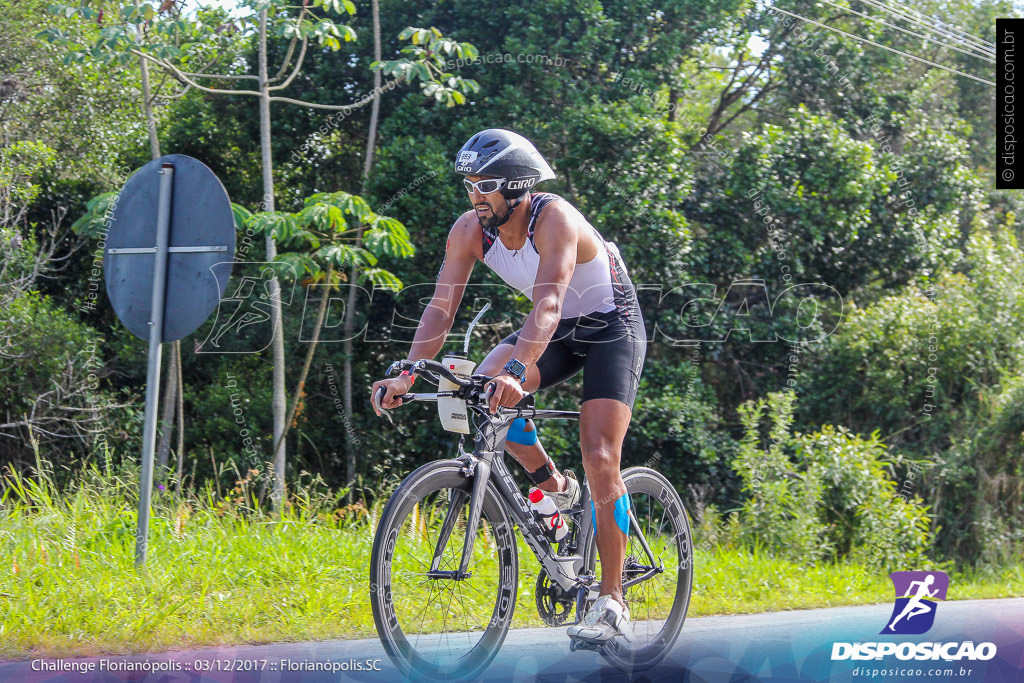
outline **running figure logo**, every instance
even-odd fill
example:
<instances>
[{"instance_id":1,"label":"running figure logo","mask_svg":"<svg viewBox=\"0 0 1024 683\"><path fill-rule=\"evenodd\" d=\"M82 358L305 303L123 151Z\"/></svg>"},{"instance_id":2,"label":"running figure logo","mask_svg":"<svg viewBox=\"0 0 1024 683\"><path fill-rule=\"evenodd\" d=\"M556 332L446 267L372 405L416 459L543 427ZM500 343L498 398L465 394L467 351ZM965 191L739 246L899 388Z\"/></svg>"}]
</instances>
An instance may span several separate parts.
<instances>
[{"instance_id":1,"label":"running figure logo","mask_svg":"<svg viewBox=\"0 0 1024 683\"><path fill-rule=\"evenodd\" d=\"M948 575L940 571L900 571L889 574L895 589L895 602L892 614L887 625L880 634L923 634L933 626L938 601L946 599L949 583Z\"/></svg>"}]
</instances>

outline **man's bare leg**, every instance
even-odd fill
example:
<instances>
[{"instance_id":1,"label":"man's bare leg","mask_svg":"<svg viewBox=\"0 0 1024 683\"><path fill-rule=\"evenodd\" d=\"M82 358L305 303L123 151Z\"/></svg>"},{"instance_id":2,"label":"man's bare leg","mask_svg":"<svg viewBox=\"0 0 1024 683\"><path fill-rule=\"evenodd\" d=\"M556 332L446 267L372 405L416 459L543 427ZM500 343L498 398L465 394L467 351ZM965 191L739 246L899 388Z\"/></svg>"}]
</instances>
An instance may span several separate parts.
<instances>
[{"instance_id":1,"label":"man's bare leg","mask_svg":"<svg viewBox=\"0 0 1024 683\"><path fill-rule=\"evenodd\" d=\"M539 439L533 444L527 445L506 441L506 449L527 472L534 472L546 464L548 457ZM500 344L491 351L475 372L493 377L502 372L504 366L511 357L514 346L507 344ZM551 477L537 486L547 492L565 492L566 484L565 478L556 467ZM534 364L528 368L523 388L532 394L539 386L540 381L539 372ZM530 432L536 430L532 420L527 420L525 431Z\"/></svg>"},{"instance_id":2,"label":"man's bare leg","mask_svg":"<svg viewBox=\"0 0 1024 683\"><path fill-rule=\"evenodd\" d=\"M631 409L617 399L590 399L582 404L580 425L583 463L595 508L596 520L596 539L601 566L600 595L609 595L625 606L622 585L622 568L625 557L628 538L615 520L615 502L627 492L620 473L621 448L631 417Z\"/></svg>"}]
</instances>

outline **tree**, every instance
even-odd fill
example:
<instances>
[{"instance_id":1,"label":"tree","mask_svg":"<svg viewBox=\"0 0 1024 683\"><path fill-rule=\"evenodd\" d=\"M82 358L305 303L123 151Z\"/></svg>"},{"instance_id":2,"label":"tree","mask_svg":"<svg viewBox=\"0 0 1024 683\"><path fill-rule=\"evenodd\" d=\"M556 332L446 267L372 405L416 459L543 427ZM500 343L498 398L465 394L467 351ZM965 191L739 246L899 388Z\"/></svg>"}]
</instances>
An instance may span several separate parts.
<instances>
[{"instance_id":1,"label":"tree","mask_svg":"<svg viewBox=\"0 0 1024 683\"><path fill-rule=\"evenodd\" d=\"M346 414L350 416L355 413L352 391L353 377L353 366L352 361L354 328L356 305L356 288L349 289L349 294L346 304L346 316L344 326L344 339L343 398ZM365 154L365 159L360 194L365 195L367 191L369 178L373 165L380 109L380 98L373 101ZM349 502L353 502L352 488L356 475L356 444L351 430L346 430L346 485L350 487ZM375 64L381 62L382 57L379 0L371 0L372 26ZM382 69L374 69L374 91L380 90L382 79ZM353 283L357 281L357 270L354 262L349 273L349 282ZM357 231L356 242L358 247L363 234Z\"/></svg>"},{"instance_id":2,"label":"tree","mask_svg":"<svg viewBox=\"0 0 1024 683\"><path fill-rule=\"evenodd\" d=\"M333 111L348 111L364 106L382 95L380 89L364 100L345 105L316 103L273 94L287 88L300 73L311 38L327 49L340 50L342 40L355 40L355 32L347 25L335 23L328 15L344 13L354 15L356 6L349 0L306 0L296 9L285 0L270 0L245 6L252 11L234 20L240 32L256 40L257 74L207 74L187 71L178 61L183 54L182 44L217 42L225 24L222 15L201 10L192 18L180 14L165 19L149 4L122 6L120 16L126 23L109 27L86 49L65 32L54 28L43 33L52 41L68 49L70 58L84 58L86 54L124 61L132 56L148 60L181 81L185 86L216 95L257 97L259 102L261 163L264 195L261 210L275 212L270 105L274 101ZM424 94L453 103L464 100L464 92L473 90L476 84L446 72L442 67L447 57L472 58L475 54L474 47L445 39L439 31L409 28L401 36L412 39L415 61L400 59L379 66L408 82L421 81ZM285 493L285 433L287 429L285 395L285 363L279 280L275 277L270 281L273 369L274 450L272 463L275 507L281 507ZM271 78L268 63L268 35L272 31L291 41L277 73ZM257 90L216 88L201 84L206 78L232 81L255 80ZM86 21L97 15L91 8L70 6L56 8L66 14L78 13ZM275 240L270 234L266 239L266 258L272 262L278 254ZM145 21L148 28L144 35L131 28Z\"/></svg>"},{"instance_id":3,"label":"tree","mask_svg":"<svg viewBox=\"0 0 1024 683\"><path fill-rule=\"evenodd\" d=\"M285 272L308 274L311 282L322 282L322 293L316 316L311 340L286 419L286 431L278 439L283 441L296 415L310 367L318 343L332 289L339 283L338 274L349 266L348 288L350 293L355 291L361 277L373 285L396 291L401 288L401 282L387 270L376 267L378 256L385 255L405 259L414 253L407 230L397 219L376 214L361 197L342 192L317 194L307 198L303 209L292 215L271 212L243 215L246 226L271 237L288 250L278 255L278 262L289 267ZM352 319L354 311L346 307L346 319Z\"/></svg>"},{"instance_id":4,"label":"tree","mask_svg":"<svg viewBox=\"0 0 1024 683\"><path fill-rule=\"evenodd\" d=\"M1018 532L1024 516L1019 488L1023 473L1020 463L1020 378L1024 376L1024 355L1018 331L1024 324L1022 309L1024 261L1014 238L1002 227L973 231L959 267L939 273L927 287L912 286L851 312L841 330L815 353L797 389L804 398L799 417L803 423L840 422L861 435L878 431L883 441L911 457L932 462L923 481L923 497L933 506L939 528L937 548L948 557L973 560L1001 556L1022 540Z\"/></svg>"},{"instance_id":5,"label":"tree","mask_svg":"<svg viewBox=\"0 0 1024 683\"><path fill-rule=\"evenodd\" d=\"M8 451L11 461L18 461L18 436L28 436L23 442L48 443L78 439L88 442L103 426L107 400L96 395L94 374L97 342L95 333L36 290L39 279L50 274L57 265L57 250L64 238L63 211L55 209L48 225L27 224L27 209L42 189L33 179L42 169L55 163L57 152L39 141L20 140L0 147L0 367L3 416L0 420L1 452Z\"/></svg>"},{"instance_id":6,"label":"tree","mask_svg":"<svg viewBox=\"0 0 1024 683\"><path fill-rule=\"evenodd\" d=\"M53 59L53 49L34 35L46 26L70 27L71 19L49 16L42 1L0 2L0 158L0 373L4 378L0 394L0 461L18 463L33 456L30 444L53 448L52 461L63 463L97 451L124 406L98 384L108 371L100 338L81 318L86 305L80 298L88 288L93 255L85 251L85 241L70 234L66 220L80 197L89 195L120 176L118 151L131 145L139 131L136 102L127 99L137 86L137 75L109 74L91 64L63 66ZM61 286L69 274L85 271L71 291Z\"/></svg>"}]
</instances>

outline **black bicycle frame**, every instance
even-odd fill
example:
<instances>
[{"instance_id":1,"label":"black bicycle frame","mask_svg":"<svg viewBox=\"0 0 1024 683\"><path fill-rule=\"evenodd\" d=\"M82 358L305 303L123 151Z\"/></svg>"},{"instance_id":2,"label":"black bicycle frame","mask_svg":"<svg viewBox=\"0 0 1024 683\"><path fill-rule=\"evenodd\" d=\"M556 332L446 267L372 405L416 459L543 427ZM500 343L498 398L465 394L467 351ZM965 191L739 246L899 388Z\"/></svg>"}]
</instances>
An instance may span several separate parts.
<instances>
[{"instance_id":1,"label":"black bicycle frame","mask_svg":"<svg viewBox=\"0 0 1024 683\"><path fill-rule=\"evenodd\" d=\"M504 463L504 454L507 432L511 421L518 418L537 419L579 419L580 413L575 411L539 410L531 406L499 409L498 415L490 415L484 404L471 404L466 407L483 419L478 423L473 453L461 453L458 459L463 463L462 472L472 480L466 531L459 569L453 572L439 570L440 560L465 501L466 491L453 491L427 576L438 579L442 578L460 580L471 576L468 567L472 555L474 539L479 526L488 481L493 481L506 511L521 530L525 539L551 580L567 593L585 587L587 596L596 598L599 587L594 576L580 574L583 558L578 549L588 547L592 536L595 532L589 486L583 488L581 500L581 516L576 538L576 551L571 555L556 555L545 530L541 528ZM655 559L631 509L630 520L643 550L651 564L644 566L644 574L623 582L623 588L647 579L663 569L654 565ZM461 390L432 393L403 395L402 399L431 401L443 397L458 397ZM418 370L423 367L445 375L453 382L463 382L436 362L418 361L410 366ZM396 362L391 368L406 367L402 362ZM578 599L582 600L585 594L580 591Z\"/></svg>"},{"instance_id":2,"label":"black bicycle frame","mask_svg":"<svg viewBox=\"0 0 1024 683\"><path fill-rule=\"evenodd\" d=\"M473 550L473 542L479 525L487 483L492 480L502 501L506 512L519 527L526 541L552 581L567 593L589 583L580 580L583 558L578 550L587 546L594 531L591 511L589 487L585 487L580 501L582 516L577 535L577 552L571 555L556 555L546 533L521 495L519 488L505 464L503 455L509 423L519 417L535 419L578 419L580 414L572 411L540 410L529 408L502 410L500 416L489 416L481 409L474 407L473 411L484 416L484 422L478 428L473 451L460 456L465 474L473 480L469 503L466 531L459 570L448 578L462 579L470 576L468 569ZM452 498L441 529L430 574L441 578L437 567L459 512L465 503L466 492L458 491Z\"/></svg>"}]
</instances>

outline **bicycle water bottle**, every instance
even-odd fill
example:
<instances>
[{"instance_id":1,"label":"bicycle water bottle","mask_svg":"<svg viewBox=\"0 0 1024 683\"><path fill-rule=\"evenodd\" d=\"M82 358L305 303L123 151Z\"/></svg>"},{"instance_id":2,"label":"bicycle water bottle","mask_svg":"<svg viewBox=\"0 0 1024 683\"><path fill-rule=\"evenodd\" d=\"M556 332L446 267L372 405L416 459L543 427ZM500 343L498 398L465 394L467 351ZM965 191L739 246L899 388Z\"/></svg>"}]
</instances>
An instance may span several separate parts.
<instances>
[{"instance_id":1,"label":"bicycle water bottle","mask_svg":"<svg viewBox=\"0 0 1024 683\"><path fill-rule=\"evenodd\" d=\"M548 533L553 535L555 541L560 541L568 532L568 528L559 512L555 502L540 489L532 486L529 492L530 507L542 517L542 525Z\"/></svg>"},{"instance_id":2,"label":"bicycle water bottle","mask_svg":"<svg viewBox=\"0 0 1024 683\"><path fill-rule=\"evenodd\" d=\"M438 398L437 404L439 416L442 426L446 430L464 434L470 433L466 402L462 399L450 397ZM442 363L457 376L463 379L469 379L475 367L475 363L467 358L465 354L457 352L450 352L443 358ZM438 391L452 391L460 387L446 378L441 377L438 384Z\"/></svg>"}]
</instances>

